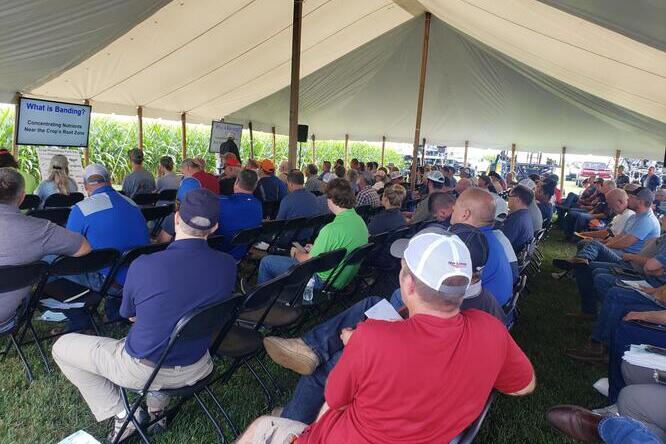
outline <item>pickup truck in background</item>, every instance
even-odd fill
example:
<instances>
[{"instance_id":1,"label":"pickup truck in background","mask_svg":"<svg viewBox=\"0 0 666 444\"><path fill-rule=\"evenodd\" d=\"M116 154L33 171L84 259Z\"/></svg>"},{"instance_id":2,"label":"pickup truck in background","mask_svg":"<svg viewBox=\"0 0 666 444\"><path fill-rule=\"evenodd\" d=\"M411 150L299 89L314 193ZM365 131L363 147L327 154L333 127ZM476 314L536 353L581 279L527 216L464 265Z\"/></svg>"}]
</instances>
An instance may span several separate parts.
<instances>
[{"instance_id":1,"label":"pickup truck in background","mask_svg":"<svg viewBox=\"0 0 666 444\"><path fill-rule=\"evenodd\" d=\"M612 179L612 171L606 163L600 162L583 162L576 178L576 183L578 186L582 186L583 181L588 178L592 176L599 177L605 179Z\"/></svg>"}]
</instances>

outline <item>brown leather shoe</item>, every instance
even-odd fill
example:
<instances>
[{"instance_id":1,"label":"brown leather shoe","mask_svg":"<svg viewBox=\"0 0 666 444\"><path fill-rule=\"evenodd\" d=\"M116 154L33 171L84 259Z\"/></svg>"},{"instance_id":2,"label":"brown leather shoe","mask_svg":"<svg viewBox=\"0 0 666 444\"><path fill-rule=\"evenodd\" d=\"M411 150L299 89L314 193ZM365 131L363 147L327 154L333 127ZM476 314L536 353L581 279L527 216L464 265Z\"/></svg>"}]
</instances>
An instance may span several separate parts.
<instances>
[{"instance_id":1,"label":"brown leather shoe","mask_svg":"<svg viewBox=\"0 0 666 444\"><path fill-rule=\"evenodd\" d=\"M550 408L546 414L546 420L550 425L564 434L574 439L585 442L600 442L600 438L597 429L599 423L603 417L581 407L572 405L561 405Z\"/></svg>"},{"instance_id":2,"label":"brown leather shoe","mask_svg":"<svg viewBox=\"0 0 666 444\"><path fill-rule=\"evenodd\" d=\"M608 355L605 345L590 341L586 345L580 348L567 349L565 353L570 358L581 361L592 362L608 362Z\"/></svg>"},{"instance_id":3,"label":"brown leather shoe","mask_svg":"<svg viewBox=\"0 0 666 444\"><path fill-rule=\"evenodd\" d=\"M283 367L290 369L302 375L308 375L312 374L319 364L319 359L315 352L300 338L286 339L272 336L264 338L263 342L266 351L272 360Z\"/></svg>"}]
</instances>

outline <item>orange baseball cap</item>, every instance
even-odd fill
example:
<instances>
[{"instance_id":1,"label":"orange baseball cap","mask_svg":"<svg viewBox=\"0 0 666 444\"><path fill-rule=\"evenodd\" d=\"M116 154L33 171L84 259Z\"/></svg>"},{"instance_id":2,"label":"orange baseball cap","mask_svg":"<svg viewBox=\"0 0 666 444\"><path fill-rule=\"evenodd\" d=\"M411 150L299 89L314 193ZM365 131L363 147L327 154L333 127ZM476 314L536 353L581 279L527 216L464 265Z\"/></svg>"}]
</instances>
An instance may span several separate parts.
<instances>
[{"instance_id":1,"label":"orange baseball cap","mask_svg":"<svg viewBox=\"0 0 666 444\"><path fill-rule=\"evenodd\" d=\"M275 167L272 161L268 159L263 159L259 164L259 166L263 171L268 172L273 172L275 171Z\"/></svg>"}]
</instances>

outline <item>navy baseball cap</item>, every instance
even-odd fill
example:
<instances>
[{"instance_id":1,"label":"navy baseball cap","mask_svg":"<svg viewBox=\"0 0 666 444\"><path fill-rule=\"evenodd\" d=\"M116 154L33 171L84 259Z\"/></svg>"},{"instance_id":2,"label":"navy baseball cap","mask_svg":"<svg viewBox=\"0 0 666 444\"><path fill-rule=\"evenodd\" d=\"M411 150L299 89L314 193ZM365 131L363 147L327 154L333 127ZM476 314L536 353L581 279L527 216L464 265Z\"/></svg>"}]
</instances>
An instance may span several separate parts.
<instances>
[{"instance_id":1,"label":"navy baseball cap","mask_svg":"<svg viewBox=\"0 0 666 444\"><path fill-rule=\"evenodd\" d=\"M180 202L179 215L183 222L192 228L200 230L208 230L215 226L219 221L220 207L219 197L205 188L191 189L184 197L184 199Z\"/></svg>"},{"instance_id":2,"label":"navy baseball cap","mask_svg":"<svg viewBox=\"0 0 666 444\"><path fill-rule=\"evenodd\" d=\"M472 262L472 267L474 271L477 271L484 267L487 261L489 248L487 240L484 234L477 228L466 224L454 224L449 231L459 237L468 248Z\"/></svg>"}]
</instances>

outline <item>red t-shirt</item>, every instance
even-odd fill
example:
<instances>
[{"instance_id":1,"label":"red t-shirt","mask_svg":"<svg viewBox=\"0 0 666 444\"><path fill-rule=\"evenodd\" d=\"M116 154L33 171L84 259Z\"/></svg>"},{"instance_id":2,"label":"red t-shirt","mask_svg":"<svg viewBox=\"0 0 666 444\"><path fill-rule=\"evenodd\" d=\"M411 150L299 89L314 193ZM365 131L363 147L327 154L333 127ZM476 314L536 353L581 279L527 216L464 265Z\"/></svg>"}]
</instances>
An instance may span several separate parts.
<instances>
[{"instance_id":1,"label":"red t-shirt","mask_svg":"<svg viewBox=\"0 0 666 444\"><path fill-rule=\"evenodd\" d=\"M306 429L296 442L300 444L350 443L359 444L417 444L446 443L465 429L478 417L492 389L507 393L519 391L529 384L533 375L531 363L511 337L503 324L491 316L478 310L468 310L447 320L427 315L417 315L405 321L391 322L368 320L358 326L335 367L329 375L325 390L325 397L330 409L322 418Z\"/></svg>"},{"instance_id":2,"label":"red t-shirt","mask_svg":"<svg viewBox=\"0 0 666 444\"><path fill-rule=\"evenodd\" d=\"M212 174L203 171L199 171L192 176L199 181L202 187L209 190L219 196L219 185L218 178Z\"/></svg>"}]
</instances>

